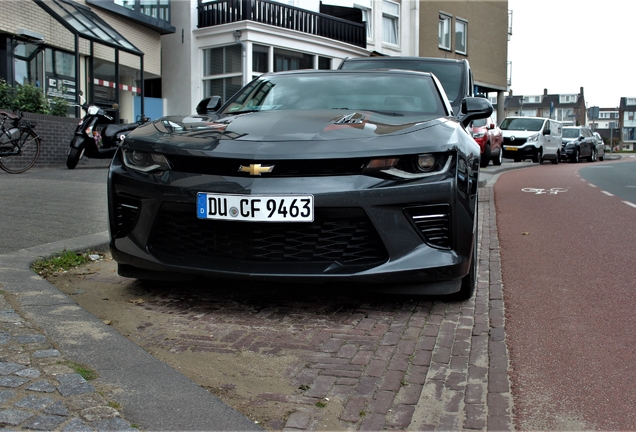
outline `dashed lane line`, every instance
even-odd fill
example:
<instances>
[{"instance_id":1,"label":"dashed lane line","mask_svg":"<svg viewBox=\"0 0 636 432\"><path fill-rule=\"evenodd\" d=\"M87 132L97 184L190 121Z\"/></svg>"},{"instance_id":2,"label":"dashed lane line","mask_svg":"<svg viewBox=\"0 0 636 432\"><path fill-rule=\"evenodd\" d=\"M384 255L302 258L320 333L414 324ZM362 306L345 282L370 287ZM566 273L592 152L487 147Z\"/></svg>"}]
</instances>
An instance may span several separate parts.
<instances>
[{"instance_id":1,"label":"dashed lane line","mask_svg":"<svg viewBox=\"0 0 636 432\"><path fill-rule=\"evenodd\" d=\"M587 184L591 187L592 187L596 188L597 186L593 184L589 183Z\"/></svg>"},{"instance_id":2,"label":"dashed lane line","mask_svg":"<svg viewBox=\"0 0 636 432\"><path fill-rule=\"evenodd\" d=\"M636 204L633 203L628 201L621 201L624 203L632 207L636 208Z\"/></svg>"},{"instance_id":3,"label":"dashed lane line","mask_svg":"<svg viewBox=\"0 0 636 432\"><path fill-rule=\"evenodd\" d=\"M606 191L600 191L603 193L608 196L615 196L611 193Z\"/></svg>"}]
</instances>

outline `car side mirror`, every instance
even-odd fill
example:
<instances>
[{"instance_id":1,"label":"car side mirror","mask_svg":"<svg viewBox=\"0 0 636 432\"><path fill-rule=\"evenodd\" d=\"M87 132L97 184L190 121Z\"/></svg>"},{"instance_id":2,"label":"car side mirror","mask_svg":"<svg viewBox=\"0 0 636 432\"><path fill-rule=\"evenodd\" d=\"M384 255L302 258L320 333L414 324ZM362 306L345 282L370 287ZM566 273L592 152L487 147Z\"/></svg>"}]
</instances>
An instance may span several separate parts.
<instances>
[{"instance_id":1,"label":"car side mirror","mask_svg":"<svg viewBox=\"0 0 636 432\"><path fill-rule=\"evenodd\" d=\"M550 130L546 129L544 130L543 131L543 135L548 135L550 134Z\"/></svg>"},{"instance_id":2,"label":"car side mirror","mask_svg":"<svg viewBox=\"0 0 636 432\"><path fill-rule=\"evenodd\" d=\"M204 115L208 113L217 111L222 105L222 101L220 96L214 96L208 97L200 101L196 108L196 113L200 115Z\"/></svg>"},{"instance_id":3,"label":"car side mirror","mask_svg":"<svg viewBox=\"0 0 636 432\"><path fill-rule=\"evenodd\" d=\"M578 139L579 140L581 141L584 140L584 136L582 135L580 135Z\"/></svg>"},{"instance_id":4,"label":"car side mirror","mask_svg":"<svg viewBox=\"0 0 636 432\"><path fill-rule=\"evenodd\" d=\"M477 97L467 97L462 101L461 110L459 117L459 120L466 128L473 120L486 118L490 117L493 111L493 107L488 99Z\"/></svg>"}]
</instances>

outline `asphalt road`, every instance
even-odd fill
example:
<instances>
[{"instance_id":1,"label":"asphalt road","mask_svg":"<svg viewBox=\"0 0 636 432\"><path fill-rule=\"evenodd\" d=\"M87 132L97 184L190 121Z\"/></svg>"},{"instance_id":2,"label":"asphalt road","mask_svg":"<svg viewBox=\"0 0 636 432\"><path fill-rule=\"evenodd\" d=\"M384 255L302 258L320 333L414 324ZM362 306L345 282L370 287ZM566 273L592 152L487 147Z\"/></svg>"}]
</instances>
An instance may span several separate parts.
<instances>
[{"instance_id":1,"label":"asphalt road","mask_svg":"<svg viewBox=\"0 0 636 432\"><path fill-rule=\"evenodd\" d=\"M593 177L605 182L612 171L620 182L621 174L635 165L624 161L536 166L502 174L495 186L498 234L500 240L506 316L506 333L512 368L511 380L515 402L517 430L633 430L636 423L636 371L633 365L636 354L636 269L633 260L636 231L631 228L636 220L636 208L626 204L624 199L587 180Z\"/></svg>"},{"instance_id":2,"label":"asphalt road","mask_svg":"<svg viewBox=\"0 0 636 432\"><path fill-rule=\"evenodd\" d=\"M586 180L596 185L605 191L613 194L631 202L636 204L636 156L631 156L623 160L632 163L592 164L586 166L580 170L580 175Z\"/></svg>"},{"instance_id":3,"label":"asphalt road","mask_svg":"<svg viewBox=\"0 0 636 432\"><path fill-rule=\"evenodd\" d=\"M34 168L22 174L10 174L0 171L0 254L71 238L107 231L108 227L107 202L106 198L107 162L92 159L88 164L69 171L66 167Z\"/></svg>"}]
</instances>

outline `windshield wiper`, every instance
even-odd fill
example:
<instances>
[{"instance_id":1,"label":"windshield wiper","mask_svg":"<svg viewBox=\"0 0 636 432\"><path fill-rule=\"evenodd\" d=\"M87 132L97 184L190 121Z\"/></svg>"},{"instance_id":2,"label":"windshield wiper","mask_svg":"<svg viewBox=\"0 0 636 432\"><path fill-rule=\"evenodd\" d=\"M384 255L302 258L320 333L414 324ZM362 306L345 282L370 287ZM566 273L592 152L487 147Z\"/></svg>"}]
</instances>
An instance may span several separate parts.
<instances>
[{"instance_id":1,"label":"windshield wiper","mask_svg":"<svg viewBox=\"0 0 636 432\"><path fill-rule=\"evenodd\" d=\"M250 113L255 112L259 112L262 110L258 109L251 109L247 110L244 110L228 112L229 115L240 114Z\"/></svg>"}]
</instances>

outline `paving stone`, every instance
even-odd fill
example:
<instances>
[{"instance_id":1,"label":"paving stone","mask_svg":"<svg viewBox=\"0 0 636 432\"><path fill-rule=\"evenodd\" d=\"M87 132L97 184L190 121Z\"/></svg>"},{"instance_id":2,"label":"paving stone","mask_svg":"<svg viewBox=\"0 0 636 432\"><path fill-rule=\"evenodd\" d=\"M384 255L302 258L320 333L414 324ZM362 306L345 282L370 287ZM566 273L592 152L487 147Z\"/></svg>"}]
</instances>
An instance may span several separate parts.
<instances>
[{"instance_id":1,"label":"paving stone","mask_svg":"<svg viewBox=\"0 0 636 432\"><path fill-rule=\"evenodd\" d=\"M26 411L11 409L7 409L0 411L0 425L4 425L17 426L34 415Z\"/></svg>"},{"instance_id":2,"label":"paving stone","mask_svg":"<svg viewBox=\"0 0 636 432\"><path fill-rule=\"evenodd\" d=\"M78 418L74 418L61 430L64 432L94 432L94 430L85 423L85 422Z\"/></svg>"},{"instance_id":3,"label":"paving stone","mask_svg":"<svg viewBox=\"0 0 636 432\"><path fill-rule=\"evenodd\" d=\"M308 413L296 411L290 415L285 426L286 428L303 429L303 430L308 428L311 417Z\"/></svg>"},{"instance_id":4,"label":"paving stone","mask_svg":"<svg viewBox=\"0 0 636 432\"><path fill-rule=\"evenodd\" d=\"M29 381L28 380L23 378L11 376L6 376L4 377L0 377L0 387L4 387L15 388L19 387L25 383Z\"/></svg>"},{"instance_id":5,"label":"paving stone","mask_svg":"<svg viewBox=\"0 0 636 432\"><path fill-rule=\"evenodd\" d=\"M46 340L45 336L38 334L31 334L29 335L19 335L14 337L14 341L15 340L19 343L23 344L36 343L41 343L46 342Z\"/></svg>"},{"instance_id":6,"label":"paving stone","mask_svg":"<svg viewBox=\"0 0 636 432\"><path fill-rule=\"evenodd\" d=\"M69 411L65 405L60 401L58 401L46 408L43 412L46 414L54 415L59 416L65 416L65 417L69 415Z\"/></svg>"},{"instance_id":7,"label":"paving stone","mask_svg":"<svg viewBox=\"0 0 636 432\"><path fill-rule=\"evenodd\" d=\"M19 371L14 373L16 375L21 377L26 378L32 379L37 378L42 374L39 370L33 368L29 368L27 369L23 369Z\"/></svg>"},{"instance_id":8,"label":"paving stone","mask_svg":"<svg viewBox=\"0 0 636 432\"><path fill-rule=\"evenodd\" d=\"M16 396L16 392L12 390L1 390L0 393L0 403L3 404L7 401L15 397Z\"/></svg>"},{"instance_id":9,"label":"paving stone","mask_svg":"<svg viewBox=\"0 0 636 432\"><path fill-rule=\"evenodd\" d=\"M46 350L40 350L36 351L32 354L34 358L45 358L58 357L61 355L59 351L55 349L50 349Z\"/></svg>"},{"instance_id":10,"label":"paving stone","mask_svg":"<svg viewBox=\"0 0 636 432\"><path fill-rule=\"evenodd\" d=\"M114 417L109 419L98 421L91 425L98 431L124 431L139 432L139 429L133 428L129 423L122 419L118 417Z\"/></svg>"},{"instance_id":11,"label":"paving stone","mask_svg":"<svg viewBox=\"0 0 636 432\"><path fill-rule=\"evenodd\" d=\"M55 391L55 386L48 381L44 380L40 380L31 384L26 387L27 390L46 393L51 393Z\"/></svg>"},{"instance_id":12,"label":"paving stone","mask_svg":"<svg viewBox=\"0 0 636 432\"><path fill-rule=\"evenodd\" d=\"M38 416L30 420L23 426L28 429L46 431L51 431L61 424L66 421L66 418L59 416L50 415L46 416Z\"/></svg>"},{"instance_id":13,"label":"paving stone","mask_svg":"<svg viewBox=\"0 0 636 432\"><path fill-rule=\"evenodd\" d=\"M21 364L10 362L0 362L0 375L9 375L14 373L20 370L25 369L25 366Z\"/></svg>"},{"instance_id":14,"label":"paving stone","mask_svg":"<svg viewBox=\"0 0 636 432\"><path fill-rule=\"evenodd\" d=\"M55 401L49 397L39 397L30 395L22 399L14 404L15 407L21 408L25 408L35 410L41 410L46 407L52 404Z\"/></svg>"}]
</instances>

